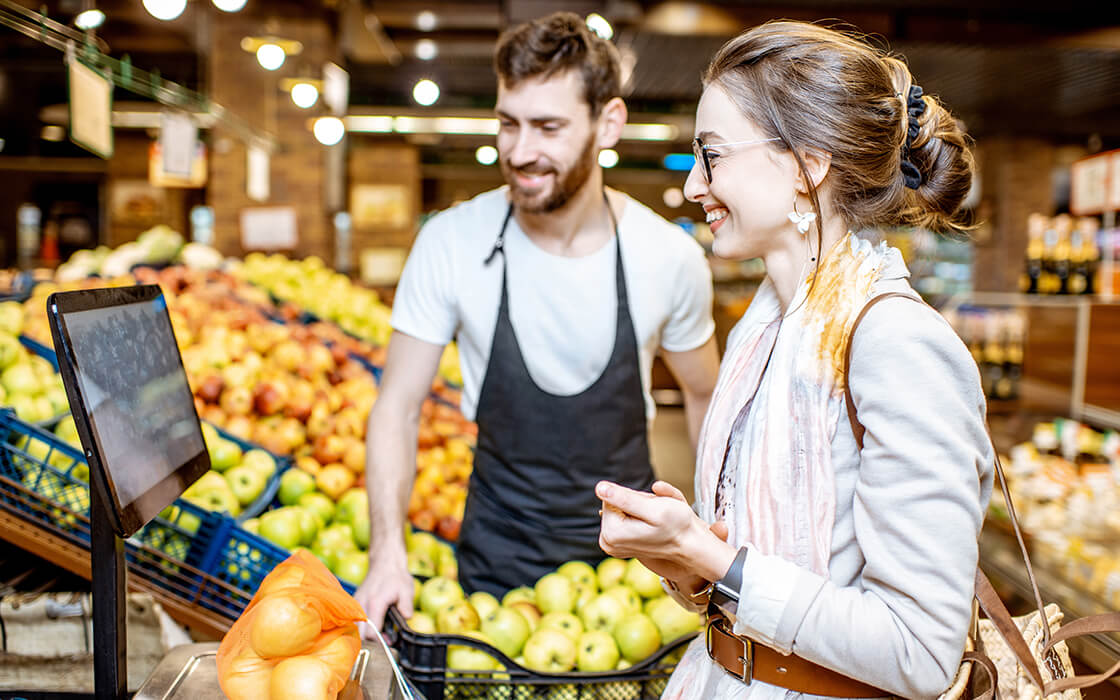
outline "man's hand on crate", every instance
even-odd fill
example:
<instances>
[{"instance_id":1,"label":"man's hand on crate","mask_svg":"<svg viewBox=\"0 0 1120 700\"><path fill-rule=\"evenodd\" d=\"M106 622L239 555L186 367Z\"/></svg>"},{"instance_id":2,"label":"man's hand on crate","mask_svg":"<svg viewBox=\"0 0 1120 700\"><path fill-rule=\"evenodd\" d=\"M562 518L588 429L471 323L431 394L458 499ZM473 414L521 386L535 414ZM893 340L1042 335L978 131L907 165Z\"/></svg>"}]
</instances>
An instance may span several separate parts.
<instances>
[{"instance_id":1,"label":"man's hand on crate","mask_svg":"<svg viewBox=\"0 0 1120 700\"><path fill-rule=\"evenodd\" d=\"M369 573L360 587L356 591L354 596L366 611L370 624L360 625L363 636L368 639L376 639L376 634L383 624L385 615L389 607L395 604L403 617L408 620L413 613L414 580L407 568L405 548L402 541L400 545L384 545L375 553L371 548L371 557Z\"/></svg>"}]
</instances>

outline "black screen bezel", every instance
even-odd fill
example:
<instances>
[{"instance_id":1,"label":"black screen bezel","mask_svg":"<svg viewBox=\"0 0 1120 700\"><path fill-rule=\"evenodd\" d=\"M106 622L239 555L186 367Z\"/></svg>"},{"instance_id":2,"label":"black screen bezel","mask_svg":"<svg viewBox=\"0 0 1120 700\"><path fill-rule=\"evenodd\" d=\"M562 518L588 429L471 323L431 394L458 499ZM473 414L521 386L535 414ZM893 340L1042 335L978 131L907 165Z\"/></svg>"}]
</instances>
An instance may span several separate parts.
<instances>
[{"instance_id":1,"label":"black screen bezel","mask_svg":"<svg viewBox=\"0 0 1120 700\"><path fill-rule=\"evenodd\" d=\"M209 455L201 435L201 426L193 402L190 407L203 447L201 451L176 468L162 480L126 505L121 503L111 475L105 466L100 443L96 438L95 426L90 420L87 402L79 384L75 369L80 365L75 355L66 322L67 313L97 310L139 303L150 303L163 297L159 285L138 285L137 286L106 288L52 293L47 300L47 311L59 367L75 423L90 470L90 487L97 488L103 503L107 504L106 513L116 534L123 538L128 538L180 496L185 489L210 469ZM168 322L179 367L186 382L186 374L169 318ZM164 302L163 313L167 316L167 308Z\"/></svg>"}]
</instances>

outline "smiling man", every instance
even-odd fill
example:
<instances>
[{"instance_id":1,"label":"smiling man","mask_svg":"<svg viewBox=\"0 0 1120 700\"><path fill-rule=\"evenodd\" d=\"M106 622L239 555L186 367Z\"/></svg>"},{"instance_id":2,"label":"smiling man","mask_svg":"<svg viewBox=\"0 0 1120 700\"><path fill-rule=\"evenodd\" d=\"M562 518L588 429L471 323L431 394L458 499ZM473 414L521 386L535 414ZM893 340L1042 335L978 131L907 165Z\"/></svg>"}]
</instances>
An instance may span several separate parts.
<instances>
[{"instance_id":1,"label":"smiling man","mask_svg":"<svg viewBox=\"0 0 1120 700\"><path fill-rule=\"evenodd\" d=\"M458 551L460 581L468 592L484 590L498 595L515 586L527 585L565 561L579 559L595 564L605 556L598 547L599 503L593 488L601 478L648 490L653 480L646 433L655 409L649 390L652 361L660 353L682 387L693 445L716 377L719 362L713 335L711 277L700 246L679 229L627 195L605 188L597 154L617 143L626 119L615 47L591 33L575 13L557 13L509 30L499 40L495 61L499 82L496 112L500 125L497 144L506 185L432 217L417 236L394 300L392 336L378 400L369 419L367 480L371 495L370 575L356 596L376 623L392 603L410 615L413 589L406 565L402 528L414 475L419 413L445 344L457 338L463 375L462 411L479 424L479 438Z\"/></svg>"}]
</instances>

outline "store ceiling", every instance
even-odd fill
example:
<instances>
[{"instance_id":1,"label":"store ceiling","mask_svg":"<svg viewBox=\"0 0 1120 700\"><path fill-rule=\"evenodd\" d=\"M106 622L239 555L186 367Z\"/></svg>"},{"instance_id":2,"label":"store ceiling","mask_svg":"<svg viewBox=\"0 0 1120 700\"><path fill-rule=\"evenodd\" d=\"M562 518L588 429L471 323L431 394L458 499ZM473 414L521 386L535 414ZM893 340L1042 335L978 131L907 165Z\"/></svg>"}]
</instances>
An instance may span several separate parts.
<instances>
[{"instance_id":1,"label":"store ceiling","mask_svg":"<svg viewBox=\"0 0 1120 700\"><path fill-rule=\"evenodd\" d=\"M788 0L704 3L621 0L598 2L552 0L495 0L433 2L416 0L250 0L244 12L261 21L262 30L269 19L321 15L337 27L351 74L352 105L359 106L408 105L411 86L420 77L434 77L443 87L443 108L488 108L493 103L494 79L490 59L496 37L504 26L560 9L601 13L615 23L616 43L634 65L627 88L632 111L690 113L699 94L699 75L715 50L739 29L778 17L809 20L838 18L876 36L907 58L919 82L930 92L941 96L976 135L1019 134L1082 142L1095 133L1107 144L1120 145L1120 3L977 0L856 0ZM204 90L207 25L222 18L206 0L193 0L183 18L166 24L149 17L138 0L99 0L109 19L100 32L114 55L130 54L136 66L158 67L165 76ZM0 26L0 130L34 129L40 107L65 100L65 83L59 55ZM83 0L47 0L52 17L68 20L81 9ZM425 38L437 42L439 57L430 63L414 58L416 43ZM430 32L417 28L417 15L428 9L438 20ZM40 7L39 0L20 0L30 7Z\"/></svg>"}]
</instances>

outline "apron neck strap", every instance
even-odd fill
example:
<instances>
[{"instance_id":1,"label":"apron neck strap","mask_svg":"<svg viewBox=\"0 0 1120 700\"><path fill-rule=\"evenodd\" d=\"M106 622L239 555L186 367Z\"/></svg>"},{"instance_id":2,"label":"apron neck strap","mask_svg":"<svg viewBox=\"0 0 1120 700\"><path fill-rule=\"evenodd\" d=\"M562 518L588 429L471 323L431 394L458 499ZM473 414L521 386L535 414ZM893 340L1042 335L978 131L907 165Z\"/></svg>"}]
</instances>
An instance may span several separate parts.
<instances>
[{"instance_id":1,"label":"apron neck strap","mask_svg":"<svg viewBox=\"0 0 1120 700\"><path fill-rule=\"evenodd\" d=\"M484 260L484 265L489 265L500 251L504 257L504 237L510 220L513 214L513 204L510 202L498 235L492 248ZM612 228L615 234L616 241L619 237L618 221L610 204L605 187L602 193L604 202L610 219Z\"/></svg>"}]
</instances>

